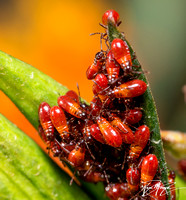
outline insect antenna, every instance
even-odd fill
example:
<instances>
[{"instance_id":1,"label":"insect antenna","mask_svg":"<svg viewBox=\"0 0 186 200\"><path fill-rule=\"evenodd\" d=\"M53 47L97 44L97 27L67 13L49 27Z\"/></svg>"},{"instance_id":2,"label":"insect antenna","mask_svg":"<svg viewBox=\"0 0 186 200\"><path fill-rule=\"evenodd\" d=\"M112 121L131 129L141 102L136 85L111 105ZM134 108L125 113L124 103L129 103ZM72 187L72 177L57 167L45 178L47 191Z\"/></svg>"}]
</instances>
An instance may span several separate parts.
<instances>
[{"instance_id":1,"label":"insect antenna","mask_svg":"<svg viewBox=\"0 0 186 200\"><path fill-rule=\"evenodd\" d=\"M105 29L107 29L107 26L102 24L103 23L99 23L99 25Z\"/></svg>"},{"instance_id":2,"label":"insect antenna","mask_svg":"<svg viewBox=\"0 0 186 200\"><path fill-rule=\"evenodd\" d=\"M83 176L85 177L91 173L93 166L92 164L86 172L85 172Z\"/></svg>"},{"instance_id":3,"label":"insect antenna","mask_svg":"<svg viewBox=\"0 0 186 200\"><path fill-rule=\"evenodd\" d=\"M66 149L62 144L61 146L61 144L55 137L55 140L58 144L64 151L65 152L69 154L70 152L70 151Z\"/></svg>"},{"instance_id":4,"label":"insect antenna","mask_svg":"<svg viewBox=\"0 0 186 200\"><path fill-rule=\"evenodd\" d=\"M110 182L108 178L108 176L105 170L103 171L105 179L108 185L110 184Z\"/></svg>"}]
</instances>

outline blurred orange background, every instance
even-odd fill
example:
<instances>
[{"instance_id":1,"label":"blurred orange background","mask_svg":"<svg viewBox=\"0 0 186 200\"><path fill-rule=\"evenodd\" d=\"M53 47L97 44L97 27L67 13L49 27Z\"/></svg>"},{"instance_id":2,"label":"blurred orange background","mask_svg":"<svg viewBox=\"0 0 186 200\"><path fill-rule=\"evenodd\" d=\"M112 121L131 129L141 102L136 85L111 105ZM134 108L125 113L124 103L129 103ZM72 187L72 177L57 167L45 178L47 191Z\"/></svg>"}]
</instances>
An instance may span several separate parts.
<instances>
[{"instance_id":1,"label":"blurred orange background","mask_svg":"<svg viewBox=\"0 0 186 200\"><path fill-rule=\"evenodd\" d=\"M93 59L96 52L100 50L99 36L89 36L90 33L101 30L98 24L100 21L103 10L97 8L93 2L82 1L81 3L64 1L54 0L51 5L51 1L24 1L20 0L3 6L7 6L9 13L4 13L4 19L1 23L0 42L1 50L36 67L69 88L77 91L76 85L78 82L82 97L88 100L91 100L92 93L90 89L91 85L91 82L87 80L85 75L86 69ZM9 119L16 124L31 137L38 142L41 142L36 132L24 117L10 101L6 96L1 93L1 112Z\"/></svg>"},{"instance_id":2,"label":"blurred orange background","mask_svg":"<svg viewBox=\"0 0 186 200\"><path fill-rule=\"evenodd\" d=\"M185 29L182 30L184 19L184 9L185 1L179 0L179 3L172 0L163 2L159 0L153 3L145 0L123 1L113 1L83 0L79 1L71 0L67 1L61 0L46 1L38 0L0 0L0 50L28 63L47 74L70 89L77 91L77 83L79 84L81 96L89 102L93 95L91 90L92 82L87 80L85 73L87 68L93 60L95 55L100 49L100 44L99 35L91 36L88 34L92 33L105 31L99 25L103 13L109 9L114 9L119 12L123 22L120 29L125 31L126 36L133 46L142 65L151 72L149 77L155 99L157 102L162 127L166 129L175 129L184 131L185 125L183 120L186 115L186 109L184 110L183 96L181 92L182 85L186 83L186 71L184 66L185 54L185 48L183 38L185 38ZM14 123L44 148L45 148L37 132L4 94L0 91L0 97L1 101L0 108L1 113Z\"/></svg>"}]
</instances>

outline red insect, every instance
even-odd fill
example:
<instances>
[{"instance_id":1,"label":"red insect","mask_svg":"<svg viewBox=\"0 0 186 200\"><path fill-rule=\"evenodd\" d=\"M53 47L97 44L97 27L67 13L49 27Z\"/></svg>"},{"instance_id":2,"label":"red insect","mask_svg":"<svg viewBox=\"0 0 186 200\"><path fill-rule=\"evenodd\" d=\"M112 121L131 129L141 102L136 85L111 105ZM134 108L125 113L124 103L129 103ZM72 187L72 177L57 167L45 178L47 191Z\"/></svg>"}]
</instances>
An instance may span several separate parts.
<instances>
[{"instance_id":1,"label":"red insect","mask_svg":"<svg viewBox=\"0 0 186 200\"><path fill-rule=\"evenodd\" d=\"M125 113L125 119L128 124L135 124L139 122L141 120L142 116L142 111L140 109L136 108L135 109L127 110Z\"/></svg>"},{"instance_id":2,"label":"red insect","mask_svg":"<svg viewBox=\"0 0 186 200\"><path fill-rule=\"evenodd\" d=\"M87 79L92 80L94 77L95 79L95 77L101 68L103 64L104 58L104 53L101 51L99 52L95 55L95 58L93 64L89 66L86 72Z\"/></svg>"},{"instance_id":3,"label":"red insect","mask_svg":"<svg viewBox=\"0 0 186 200\"><path fill-rule=\"evenodd\" d=\"M93 138L98 141L104 144L105 144L105 141L101 132L97 124L92 124L94 125L91 125L90 129L90 133Z\"/></svg>"},{"instance_id":4,"label":"red insect","mask_svg":"<svg viewBox=\"0 0 186 200\"><path fill-rule=\"evenodd\" d=\"M99 128L103 136L106 143L111 146L116 147L120 147L122 144L122 138L119 132L119 131L116 130L105 118L101 117L97 120L97 121Z\"/></svg>"},{"instance_id":5,"label":"red insect","mask_svg":"<svg viewBox=\"0 0 186 200\"><path fill-rule=\"evenodd\" d=\"M145 147L148 141L150 136L150 132L149 128L145 125L143 125L139 127L138 128L135 132L134 137L134 142L131 144L129 154L129 158L130 160L134 160L138 158Z\"/></svg>"},{"instance_id":6,"label":"red insect","mask_svg":"<svg viewBox=\"0 0 186 200\"><path fill-rule=\"evenodd\" d=\"M127 66L132 66L132 61L129 48L125 40L124 42L122 39L117 38L113 40L111 44L111 51L114 56L114 57L121 66L123 68Z\"/></svg>"},{"instance_id":7,"label":"red insect","mask_svg":"<svg viewBox=\"0 0 186 200\"><path fill-rule=\"evenodd\" d=\"M105 91L102 91L108 87L108 81L107 77L103 74L97 74L95 78L95 81L93 85L93 93L95 94L99 93L101 94L105 94Z\"/></svg>"},{"instance_id":8,"label":"red insect","mask_svg":"<svg viewBox=\"0 0 186 200\"><path fill-rule=\"evenodd\" d=\"M60 156L60 153L61 155L63 151L62 151L61 147L57 141L55 139L50 146L52 152L54 157L56 157Z\"/></svg>"},{"instance_id":9,"label":"red insect","mask_svg":"<svg viewBox=\"0 0 186 200\"><path fill-rule=\"evenodd\" d=\"M145 185L150 185L150 184L154 177L157 171L158 167L158 161L157 157L153 154L150 154L148 155L143 159L141 167L141 183L142 187L147 186Z\"/></svg>"},{"instance_id":10,"label":"red insect","mask_svg":"<svg viewBox=\"0 0 186 200\"><path fill-rule=\"evenodd\" d=\"M61 146L60 146L56 140L52 140L52 141L48 139L47 138L46 134L45 134L43 129L41 125L40 124L39 128L38 128L41 139L46 143L47 147L47 149L52 151L54 157L59 156L62 152Z\"/></svg>"},{"instance_id":11,"label":"red insect","mask_svg":"<svg viewBox=\"0 0 186 200\"><path fill-rule=\"evenodd\" d=\"M98 172L94 171L96 172L91 172L85 175L82 175L80 176L82 180L87 181L85 182L89 182L96 183L105 181L104 173L103 175L101 172Z\"/></svg>"},{"instance_id":12,"label":"red insect","mask_svg":"<svg viewBox=\"0 0 186 200\"><path fill-rule=\"evenodd\" d=\"M71 162L69 163L75 167L79 167L80 166L84 163L85 159L85 149L80 147L78 147L74 149L69 153L68 157L68 161Z\"/></svg>"},{"instance_id":13,"label":"red insect","mask_svg":"<svg viewBox=\"0 0 186 200\"><path fill-rule=\"evenodd\" d=\"M144 81L136 79L134 80L132 80L124 83L114 88L112 92L115 97L118 98L131 98L139 96L145 93L146 89L147 89L147 85Z\"/></svg>"},{"instance_id":14,"label":"red insect","mask_svg":"<svg viewBox=\"0 0 186 200\"><path fill-rule=\"evenodd\" d=\"M154 181L151 186L151 190L149 195L151 200L164 200L168 199L166 197L166 189L161 181Z\"/></svg>"},{"instance_id":15,"label":"red insect","mask_svg":"<svg viewBox=\"0 0 186 200\"><path fill-rule=\"evenodd\" d=\"M48 140L46 135L41 125L39 125L38 130L40 136L42 140L46 143L48 149L49 147L50 149L51 142L52 141Z\"/></svg>"},{"instance_id":16,"label":"red insect","mask_svg":"<svg viewBox=\"0 0 186 200\"><path fill-rule=\"evenodd\" d=\"M116 128L119 132L121 136L124 143L131 144L134 140L134 135L132 131L126 124L122 123L122 122L119 117L114 116L113 118L115 119L111 122L111 125Z\"/></svg>"},{"instance_id":17,"label":"red insect","mask_svg":"<svg viewBox=\"0 0 186 200\"><path fill-rule=\"evenodd\" d=\"M107 26L110 21L113 25L118 26L119 22L119 18L120 18L119 14L114 10L109 10L105 12L102 17L102 23Z\"/></svg>"},{"instance_id":18,"label":"red insect","mask_svg":"<svg viewBox=\"0 0 186 200\"><path fill-rule=\"evenodd\" d=\"M78 103L68 96L64 95L65 96L60 96L58 99L58 105L64 110L68 113L78 118L82 118L82 119L86 118L86 112L84 110Z\"/></svg>"},{"instance_id":19,"label":"red insect","mask_svg":"<svg viewBox=\"0 0 186 200\"><path fill-rule=\"evenodd\" d=\"M126 176L129 188L130 188L131 193L135 193L137 190L138 192L140 180L140 173L138 169L134 167L132 167L128 169L126 173Z\"/></svg>"},{"instance_id":20,"label":"red insect","mask_svg":"<svg viewBox=\"0 0 186 200\"><path fill-rule=\"evenodd\" d=\"M54 126L59 133L62 139L65 135L66 136L70 135L68 133L69 131L67 123L66 117L63 111L60 107L56 106L55 106L51 108L50 113L50 117Z\"/></svg>"},{"instance_id":21,"label":"red insect","mask_svg":"<svg viewBox=\"0 0 186 200\"><path fill-rule=\"evenodd\" d=\"M106 94L105 96L106 92L106 88L108 87L108 81L107 77L103 74L97 74L95 78L95 80L92 88L93 90L93 92L96 96L98 93L98 97L102 100L100 101L105 102L108 104L110 101L109 97Z\"/></svg>"},{"instance_id":22,"label":"red insect","mask_svg":"<svg viewBox=\"0 0 186 200\"><path fill-rule=\"evenodd\" d=\"M126 199L130 197L132 195L129 189L129 187L127 183L116 183L114 184L109 184L106 188L105 186L106 195L112 200L117 200L122 198L126 198Z\"/></svg>"},{"instance_id":23,"label":"red insect","mask_svg":"<svg viewBox=\"0 0 186 200\"><path fill-rule=\"evenodd\" d=\"M176 200L176 194L175 179L175 172L174 171L170 171L169 173L168 180L170 186L171 200Z\"/></svg>"},{"instance_id":24,"label":"red insect","mask_svg":"<svg viewBox=\"0 0 186 200\"><path fill-rule=\"evenodd\" d=\"M71 90L69 90L66 94L66 96L68 96L78 103L79 105L80 101L79 103L79 97L75 91Z\"/></svg>"},{"instance_id":25,"label":"red insect","mask_svg":"<svg viewBox=\"0 0 186 200\"><path fill-rule=\"evenodd\" d=\"M106 69L108 76L109 83L110 81L111 83L119 77L120 67L119 63L115 60L113 55L111 51L109 51L107 55L106 62Z\"/></svg>"},{"instance_id":26,"label":"red insect","mask_svg":"<svg viewBox=\"0 0 186 200\"><path fill-rule=\"evenodd\" d=\"M39 118L40 122L45 134L46 134L46 137L50 140L52 140L54 136L54 127L50 118L50 110L51 108L49 104L45 102L42 102L39 107L38 114L39 112Z\"/></svg>"}]
</instances>

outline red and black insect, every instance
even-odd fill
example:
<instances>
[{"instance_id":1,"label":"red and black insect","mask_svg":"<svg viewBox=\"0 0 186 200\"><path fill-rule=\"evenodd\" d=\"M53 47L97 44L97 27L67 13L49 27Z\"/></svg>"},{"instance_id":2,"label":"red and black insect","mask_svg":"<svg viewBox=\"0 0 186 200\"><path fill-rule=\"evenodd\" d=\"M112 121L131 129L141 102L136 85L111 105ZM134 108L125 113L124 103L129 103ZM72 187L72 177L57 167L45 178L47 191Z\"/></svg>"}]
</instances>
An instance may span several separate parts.
<instances>
[{"instance_id":1,"label":"red and black insect","mask_svg":"<svg viewBox=\"0 0 186 200\"><path fill-rule=\"evenodd\" d=\"M126 173L126 177L130 191L132 192L130 193L134 193L137 192L139 188L140 178L140 173L138 169L139 168L133 167L132 167L128 169Z\"/></svg>"},{"instance_id":2,"label":"red and black insect","mask_svg":"<svg viewBox=\"0 0 186 200\"><path fill-rule=\"evenodd\" d=\"M106 62L105 67L106 65L107 76L110 83L111 83L118 79L120 71L120 67L121 68L119 64L115 59L111 51L109 51L106 58Z\"/></svg>"},{"instance_id":3,"label":"red and black insect","mask_svg":"<svg viewBox=\"0 0 186 200\"><path fill-rule=\"evenodd\" d=\"M55 106L51 108L50 112L50 116L52 123L57 130L61 137L62 138L66 137L67 136L68 138L69 132L69 131L67 123L66 117L63 111L60 107L56 106Z\"/></svg>"},{"instance_id":4,"label":"red and black insect","mask_svg":"<svg viewBox=\"0 0 186 200\"><path fill-rule=\"evenodd\" d=\"M101 68L104 62L104 53L105 52L102 51L98 52L95 56L94 63L93 61L92 65L89 66L86 72L87 79L91 80L95 78L96 74L97 75Z\"/></svg>"},{"instance_id":5,"label":"red and black insect","mask_svg":"<svg viewBox=\"0 0 186 200\"><path fill-rule=\"evenodd\" d=\"M117 38L113 40L111 44L111 51L114 57L121 66L125 72L126 67L128 66L132 66L132 61L130 52L127 42L122 40L122 39Z\"/></svg>"},{"instance_id":6,"label":"red and black insect","mask_svg":"<svg viewBox=\"0 0 186 200\"><path fill-rule=\"evenodd\" d=\"M134 140L134 135L132 131L126 124L122 123L121 119L119 117L113 116L113 121L111 123L112 126L116 128L119 132L122 138L123 142L128 144L132 144Z\"/></svg>"},{"instance_id":7,"label":"red and black insect","mask_svg":"<svg viewBox=\"0 0 186 200\"><path fill-rule=\"evenodd\" d=\"M126 198L127 199L132 195L129 189L128 183L113 183L115 184L110 184L105 187L106 195L112 200L117 200L122 198Z\"/></svg>"},{"instance_id":8,"label":"red and black insect","mask_svg":"<svg viewBox=\"0 0 186 200\"><path fill-rule=\"evenodd\" d=\"M108 80L106 76L102 73L101 74L97 74L94 80L93 88L93 92L95 95L99 93L100 94L104 94L106 93L105 90L108 86Z\"/></svg>"},{"instance_id":9,"label":"red and black insect","mask_svg":"<svg viewBox=\"0 0 186 200\"><path fill-rule=\"evenodd\" d=\"M50 118L50 110L51 108L49 104L45 102L42 102L39 107L39 112L38 110L40 123L48 140L52 140L54 137L54 127Z\"/></svg>"},{"instance_id":10,"label":"red and black insect","mask_svg":"<svg viewBox=\"0 0 186 200\"><path fill-rule=\"evenodd\" d=\"M105 118L101 117L97 120L97 123L101 132L106 143L111 146L116 147L120 147L122 144L122 138L118 130L115 129Z\"/></svg>"},{"instance_id":11,"label":"red and black insect","mask_svg":"<svg viewBox=\"0 0 186 200\"><path fill-rule=\"evenodd\" d=\"M134 140L130 147L129 156L128 155L129 160L134 160L138 158L145 147L148 141L150 136L150 132L149 128L145 125L141 125L143 126L138 127L136 131L135 132L134 136Z\"/></svg>"},{"instance_id":12,"label":"red and black insect","mask_svg":"<svg viewBox=\"0 0 186 200\"><path fill-rule=\"evenodd\" d=\"M80 166L84 163L85 159L85 149L81 147L76 147L69 153L68 158L68 160L71 165L75 167L79 167Z\"/></svg>"},{"instance_id":13,"label":"red and black insect","mask_svg":"<svg viewBox=\"0 0 186 200\"><path fill-rule=\"evenodd\" d=\"M68 113L78 118L84 119L84 117L85 119L87 114L86 113L80 105L74 100L70 97L65 95L64 96L60 96L58 99L58 105L64 110Z\"/></svg>"},{"instance_id":14,"label":"red and black insect","mask_svg":"<svg viewBox=\"0 0 186 200\"><path fill-rule=\"evenodd\" d=\"M66 96L69 96L71 98L79 104L80 104L79 99L79 97L75 91L71 90L69 90L66 94Z\"/></svg>"},{"instance_id":15,"label":"red and black insect","mask_svg":"<svg viewBox=\"0 0 186 200\"><path fill-rule=\"evenodd\" d=\"M135 79L130 81L129 81L122 84L118 86L113 89L112 94L115 96L113 97L120 98L133 98L141 95L144 94L147 88L147 86L145 82L141 80Z\"/></svg>"},{"instance_id":16,"label":"red and black insect","mask_svg":"<svg viewBox=\"0 0 186 200\"><path fill-rule=\"evenodd\" d=\"M134 108L136 109L132 109L125 111L125 121L129 124L135 124L139 122L142 118L142 112L140 108Z\"/></svg>"},{"instance_id":17,"label":"red and black insect","mask_svg":"<svg viewBox=\"0 0 186 200\"><path fill-rule=\"evenodd\" d=\"M114 10L109 10L107 11L106 11L102 17L102 21L103 25L107 26L109 24L107 23L112 23L113 25L118 26L120 23L119 18L120 20L120 17L118 13Z\"/></svg>"},{"instance_id":18,"label":"red and black insect","mask_svg":"<svg viewBox=\"0 0 186 200\"><path fill-rule=\"evenodd\" d=\"M99 116L102 109L103 104L102 103L100 99L101 98L96 97L98 98L94 98L91 102L90 104L90 108L91 112L90 110L90 115L97 116Z\"/></svg>"},{"instance_id":19,"label":"red and black insect","mask_svg":"<svg viewBox=\"0 0 186 200\"><path fill-rule=\"evenodd\" d=\"M148 155L143 159L141 167L141 186L144 187L151 184L152 181L157 171L158 167L158 161L157 157L153 154L150 154Z\"/></svg>"},{"instance_id":20,"label":"red and black insect","mask_svg":"<svg viewBox=\"0 0 186 200\"><path fill-rule=\"evenodd\" d=\"M151 188L149 195L151 200L165 200L167 199L166 194L166 189L162 182L160 181L154 181L151 185L150 189Z\"/></svg>"},{"instance_id":21,"label":"red and black insect","mask_svg":"<svg viewBox=\"0 0 186 200\"><path fill-rule=\"evenodd\" d=\"M103 135L100 130L98 125L96 124L92 124L90 127L90 133L93 138L98 141L104 144L105 144L105 141Z\"/></svg>"}]
</instances>

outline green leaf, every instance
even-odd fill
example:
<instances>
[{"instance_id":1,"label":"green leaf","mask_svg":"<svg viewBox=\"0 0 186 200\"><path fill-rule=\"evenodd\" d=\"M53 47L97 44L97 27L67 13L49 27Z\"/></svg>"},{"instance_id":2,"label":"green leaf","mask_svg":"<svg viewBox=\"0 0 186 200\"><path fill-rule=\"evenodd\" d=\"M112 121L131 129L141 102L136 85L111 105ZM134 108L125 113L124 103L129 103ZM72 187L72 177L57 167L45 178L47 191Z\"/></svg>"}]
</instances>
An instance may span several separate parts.
<instances>
[{"instance_id":1,"label":"green leaf","mask_svg":"<svg viewBox=\"0 0 186 200\"><path fill-rule=\"evenodd\" d=\"M1 51L0 52L0 88L14 103L29 121L37 130L39 123L38 112L38 108L41 102L45 101L52 106L57 105L57 99L60 95L64 95L68 90L67 88L54 80L40 71L30 65L23 62ZM103 188L98 185L83 183L83 188L86 188L87 192L95 199L101 199L101 195L104 198ZM93 189L91 188L93 185ZM23 165L24 168L24 162Z\"/></svg>"},{"instance_id":2,"label":"green leaf","mask_svg":"<svg viewBox=\"0 0 186 200\"><path fill-rule=\"evenodd\" d=\"M143 108L143 120L142 118L143 123L147 125L150 129L151 131L150 146L152 147L151 152L157 156L159 163L160 172L161 176L161 179L164 184L164 185L168 186L167 164L165 160L165 159L162 142L161 138L160 131L159 121L156 109L154 100L152 96L148 81L144 74L142 68L141 70L141 67L136 70L143 73L137 78L140 79L144 81L148 84L148 86L147 90L144 95L141 96L140 103L140 107ZM128 43L130 50L130 52L133 59L134 57L134 52L130 45L126 40L123 34L121 34L115 26L111 23L109 23L108 28L108 35L110 43L114 40L112 39L119 38L124 40ZM140 65L138 60L136 58L132 61L134 65ZM169 195L169 200L170 198L170 189L171 188L167 187L167 191Z\"/></svg>"},{"instance_id":3,"label":"green leaf","mask_svg":"<svg viewBox=\"0 0 186 200\"><path fill-rule=\"evenodd\" d=\"M0 88L15 104L24 115L37 130L39 123L38 112L38 108L41 102L46 101L52 106L57 104L57 98L61 95L65 94L68 90L67 88L54 80L37 69L1 51L0 52Z\"/></svg>"},{"instance_id":4,"label":"green leaf","mask_svg":"<svg viewBox=\"0 0 186 200\"><path fill-rule=\"evenodd\" d=\"M26 200L26 199L41 200L47 199L48 200L68 200L76 199L87 200L91 199L81 190L81 188L74 183L70 187L70 177L64 172L42 151L38 145L12 123L0 114L0 181L0 199L5 200L11 199Z\"/></svg>"},{"instance_id":5,"label":"green leaf","mask_svg":"<svg viewBox=\"0 0 186 200\"><path fill-rule=\"evenodd\" d=\"M175 179L176 185L175 183L176 187L176 195L177 199L181 200L185 200L186 194L186 181L184 181L178 174Z\"/></svg>"}]
</instances>

